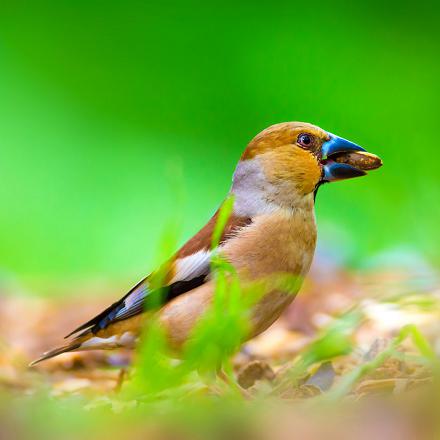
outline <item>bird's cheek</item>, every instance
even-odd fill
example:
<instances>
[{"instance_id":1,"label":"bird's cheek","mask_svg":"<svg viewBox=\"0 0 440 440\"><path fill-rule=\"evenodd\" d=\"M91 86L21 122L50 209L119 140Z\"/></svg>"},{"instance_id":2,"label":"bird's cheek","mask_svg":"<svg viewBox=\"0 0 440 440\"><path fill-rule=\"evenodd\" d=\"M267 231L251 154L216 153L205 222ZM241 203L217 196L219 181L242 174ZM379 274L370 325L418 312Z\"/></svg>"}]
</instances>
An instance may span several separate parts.
<instances>
[{"instance_id":1,"label":"bird's cheek","mask_svg":"<svg viewBox=\"0 0 440 440\"><path fill-rule=\"evenodd\" d=\"M284 146L260 156L259 161L263 172L269 183L279 188L283 188L288 192L293 191L298 194L304 195L313 192L322 175L321 165L315 156L310 152L298 147L292 147L292 145ZM283 197L288 197L285 193Z\"/></svg>"},{"instance_id":2,"label":"bird's cheek","mask_svg":"<svg viewBox=\"0 0 440 440\"><path fill-rule=\"evenodd\" d=\"M322 166L316 158L313 155L309 154L300 158L297 162L297 166L293 171L293 177L296 185L300 190L301 193L305 195L310 193L314 191L322 176Z\"/></svg>"},{"instance_id":3,"label":"bird's cheek","mask_svg":"<svg viewBox=\"0 0 440 440\"><path fill-rule=\"evenodd\" d=\"M319 170L317 171L319 172L314 172L314 173L307 176L306 177L303 181L301 181L297 184L301 191L301 193L305 195L313 192L321 179L322 171L318 168L313 171Z\"/></svg>"}]
</instances>

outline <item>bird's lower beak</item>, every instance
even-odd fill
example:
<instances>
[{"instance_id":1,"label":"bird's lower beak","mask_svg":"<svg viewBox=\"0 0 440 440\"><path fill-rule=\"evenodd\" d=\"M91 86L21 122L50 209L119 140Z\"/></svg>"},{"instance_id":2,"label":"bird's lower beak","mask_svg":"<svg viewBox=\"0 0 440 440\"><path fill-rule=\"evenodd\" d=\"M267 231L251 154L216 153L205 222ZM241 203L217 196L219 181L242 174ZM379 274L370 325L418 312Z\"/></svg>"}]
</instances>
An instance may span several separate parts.
<instances>
[{"instance_id":1,"label":"bird's lower beak","mask_svg":"<svg viewBox=\"0 0 440 440\"><path fill-rule=\"evenodd\" d=\"M330 139L322 145L322 158L321 162L323 166L322 182L329 182L363 176L367 174L366 171L378 168L382 165L381 159L377 156L367 152L361 147L347 140L334 135L330 133Z\"/></svg>"}]
</instances>

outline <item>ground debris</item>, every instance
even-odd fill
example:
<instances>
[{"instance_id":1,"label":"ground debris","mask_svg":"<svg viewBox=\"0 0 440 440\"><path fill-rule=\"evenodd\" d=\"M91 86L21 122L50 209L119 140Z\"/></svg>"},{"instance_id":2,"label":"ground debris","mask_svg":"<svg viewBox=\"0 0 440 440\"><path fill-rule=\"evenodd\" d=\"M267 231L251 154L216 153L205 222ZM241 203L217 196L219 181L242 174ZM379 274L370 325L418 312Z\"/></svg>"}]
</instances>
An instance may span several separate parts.
<instances>
[{"instance_id":1,"label":"ground debris","mask_svg":"<svg viewBox=\"0 0 440 440\"><path fill-rule=\"evenodd\" d=\"M246 344L233 360L237 388L241 388L246 399L259 399L267 397L291 404L319 401L326 398L341 405L353 402L370 402L374 399L393 398L401 402L428 401L431 392L436 389L435 369L430 362L430 350L440 351L440 295L438 290L424 290L418 298L412 288L409 296L405 295L406 280L403 274L372 273L362 278L337 268L330 274L314 274L287 312L267 331ZM128 409L151 405L154 400L151 395L136 396L123 400L118 397L132 382L131 366L133 355L131 351L68 353L40 364L36 368L28 369L28 362L50 347L58 344L63 335L84 319L108 303L104 295L95 301L91 295L83 309L84 301L68 296L62 301L16 295L12 292L1 297L0 320L0 391L16 395L30 395L44 387L54 399L77 395L89 400L83 406L90 411L104 407L120 413ZM349 328L350 334L332 334L332 344L342 344L343 349L329 350L327 345L319 344L321 354L310 352L310 348L332 323L337 322L355 308L362 317L359 323ZM178 388L178 402L223 396L229 384L207 385L199 380ZM416 332L393 346L403 326L415 323ZM391 278L397 282L390 288L391 296L378 287L383 280L389 286ZM166 407L168 394L164 392L155 402ZM60 319L65 310L77 310L78 315L70 314ZM16 312L20 309L20 323L16 319Z\"/></svg>"},{"instance_id":2,"label":"ground debris","mask_svg":"<svg viewBox=\"0 0 440 440\"><path fill-rule=\"evenodd\" d=\"M255 360L250 362L239 370L237 377L238 384L245 389L252 387L256 381L262 380L266 380L270 382L274 380L275 374L267 362Z\"/></svg>"}]
</instances>

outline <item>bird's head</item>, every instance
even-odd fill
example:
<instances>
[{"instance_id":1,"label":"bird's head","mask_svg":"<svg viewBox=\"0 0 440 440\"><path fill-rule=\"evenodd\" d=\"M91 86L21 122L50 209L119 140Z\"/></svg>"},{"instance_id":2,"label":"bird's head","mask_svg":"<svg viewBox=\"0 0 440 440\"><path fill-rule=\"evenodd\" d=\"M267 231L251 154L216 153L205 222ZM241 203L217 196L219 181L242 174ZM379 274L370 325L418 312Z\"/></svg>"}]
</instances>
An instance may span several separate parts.
<instances>
[{"instance_id":1,"label":"bird's head","mask_svg":"<svg viewBox=\"0 0 440 440\"><path fill-rule=\"evenodd\" d=\"M381 165L381 160L376 156L366 152L363 148L347 140L337 136L311 124L300 122L287 122L274 125L259 133L249 144L243 154L234 175L234 183L233 188L246 190L251 198L257 196L265 198L269 203L286 206L291 206L307 196L312 195L322 183L362 176L366 174L365 170L377 168Z\"/></svg>"}]
</instances>

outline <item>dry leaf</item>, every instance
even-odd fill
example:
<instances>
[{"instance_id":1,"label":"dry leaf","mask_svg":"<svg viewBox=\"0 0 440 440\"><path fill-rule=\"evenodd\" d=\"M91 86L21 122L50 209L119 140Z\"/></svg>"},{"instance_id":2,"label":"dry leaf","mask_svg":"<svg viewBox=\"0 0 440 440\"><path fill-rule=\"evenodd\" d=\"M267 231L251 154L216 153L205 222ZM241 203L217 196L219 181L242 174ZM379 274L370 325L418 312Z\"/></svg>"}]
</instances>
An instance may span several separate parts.
<instances>
[{"instance_id":1,"label":"dry leaf","mask_svg":"<svg viewBox=\"0 0 440 440\"><path fill-rule=\"evenodd\" d=\"M237 380L240 386L246 389L250 388L254 385L256 381L261 380L273 381L275 377L275 374L269 365L265 362L256 360L249 363L240 369L237 376Z\"/></svg>"}]
</instances>

